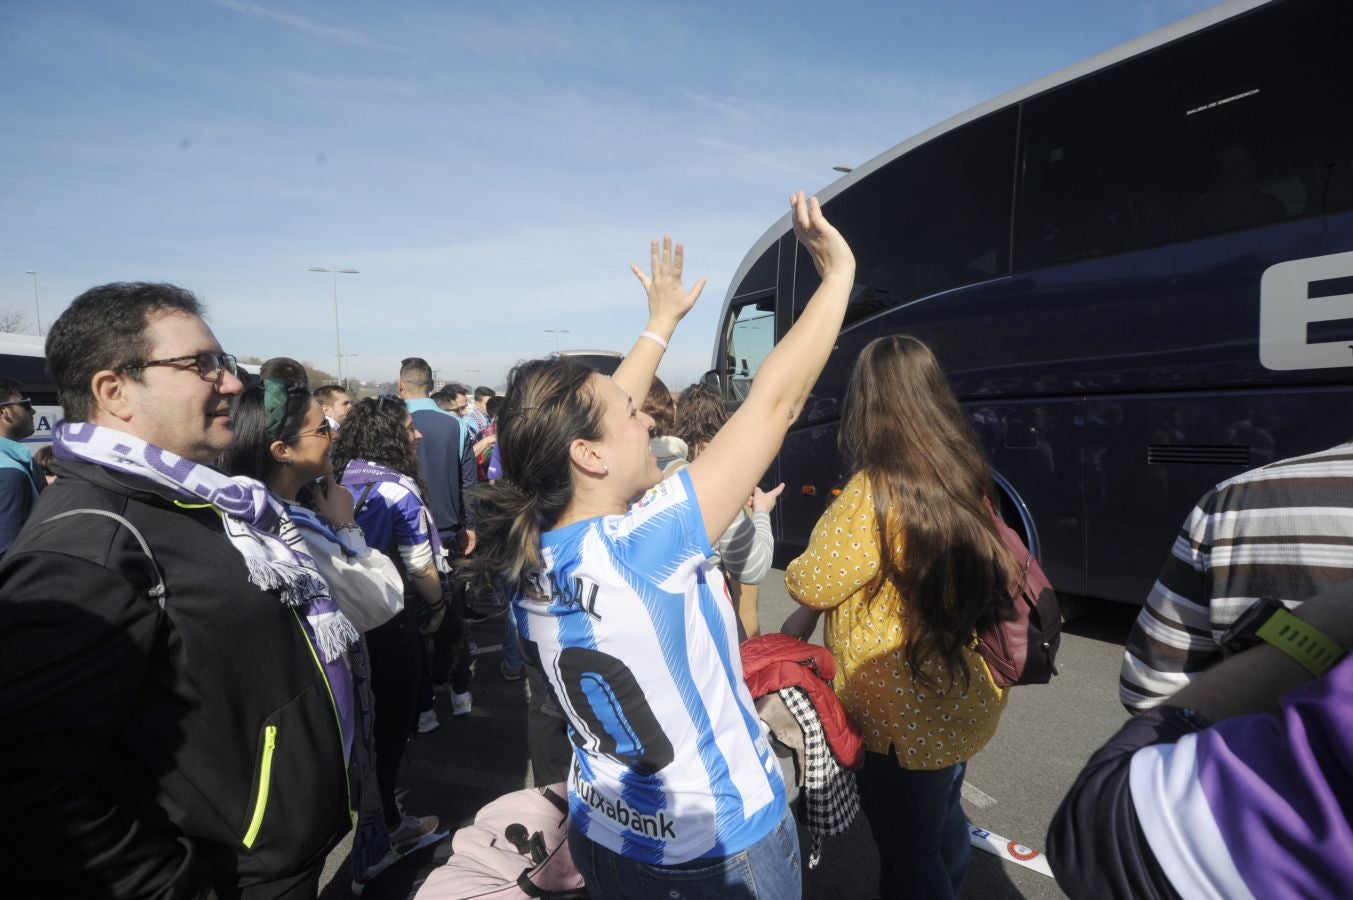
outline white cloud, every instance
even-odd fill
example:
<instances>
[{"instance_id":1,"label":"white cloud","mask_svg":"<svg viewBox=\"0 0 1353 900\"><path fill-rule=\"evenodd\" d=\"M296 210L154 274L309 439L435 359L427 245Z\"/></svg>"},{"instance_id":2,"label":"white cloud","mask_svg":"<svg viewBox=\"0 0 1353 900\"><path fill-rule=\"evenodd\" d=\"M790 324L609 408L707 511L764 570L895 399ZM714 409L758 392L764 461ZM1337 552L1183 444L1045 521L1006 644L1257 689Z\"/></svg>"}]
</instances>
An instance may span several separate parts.
<instances>
[{"instance_id":1,"label":"white cloud","mask_svg":"<svg viewBox=\"0 0 1353 900\"><path fill-rule=\"evenodd\" d=\"M376 41L364 33L358 30L323 24L299 15L267 7L244 0L211 0L214 4L238 13L275 22L323 40L347 45L372 49L394 49L389 46Z\"/></svg>"}]
</instances>

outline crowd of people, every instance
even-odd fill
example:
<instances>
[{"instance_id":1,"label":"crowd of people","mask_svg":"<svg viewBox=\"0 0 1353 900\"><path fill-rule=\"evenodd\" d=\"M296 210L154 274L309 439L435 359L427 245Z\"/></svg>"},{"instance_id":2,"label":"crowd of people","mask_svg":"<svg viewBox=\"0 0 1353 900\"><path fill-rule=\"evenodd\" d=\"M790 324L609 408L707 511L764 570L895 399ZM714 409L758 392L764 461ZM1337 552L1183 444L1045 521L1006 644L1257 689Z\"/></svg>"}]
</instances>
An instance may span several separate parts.
<instances>
[{"instance_id":1,"label":"crowd of people","mask_svg":"<svg viewBox=\"0 0 1353 900\"><path fill-rule=\"evenodd\" d=\"M436 386L425 358L403 359L396 393L355 399L340 385L309 386L301 363L278 356L249 376L222 350L193 294L168 284L108 283L79 295L51 328L46 351L65 417L54 431L50 464L28 455L33 410L19 383L0 382L0 800L14 896L313 898L327 854L350 829L354 890L451 829L399 788L409 741L440 726L433 699L447 690L453 717L472 711L471 585L507 598L500 676L529 683L528 747L536 783L568 781L569 851L592 897L800 897L803 883L798 831L771 729L743 679L739 646L762 633L756 589L771 567L770 513L783 486L758 487L834 347L854 282L854 256L812 197L791 197L792 226L821 283L730 417L718 391L696 384L674 396L654 373L705 282L683 283L683 246L653 241L649 269L633 268L648 301L647 324L610 378L563 356L517 364L501 397L488 387ZM1344 447L1268 466L1217 487L1191 515L1126 647L1121 696L1135 716L1089 763L1053 820L1048 850L1060 884L1072 896L1333 896L1353 881L1348 758L1353 729L1346 507L1328 498L1353 483L1353 450ZM800 611L769 628L806 640L822 617L839 699L864 747L858 794L881 860L880 897L958 897L969 861L969 834L960 799L966 764L992 737L1008 701L974 644L1021 570L997 531L994 490L979 443L930 349L912 337L881 337L859 354L843 404L839 441L848 477L785 578Z\"/></svg>"}]
</instances>

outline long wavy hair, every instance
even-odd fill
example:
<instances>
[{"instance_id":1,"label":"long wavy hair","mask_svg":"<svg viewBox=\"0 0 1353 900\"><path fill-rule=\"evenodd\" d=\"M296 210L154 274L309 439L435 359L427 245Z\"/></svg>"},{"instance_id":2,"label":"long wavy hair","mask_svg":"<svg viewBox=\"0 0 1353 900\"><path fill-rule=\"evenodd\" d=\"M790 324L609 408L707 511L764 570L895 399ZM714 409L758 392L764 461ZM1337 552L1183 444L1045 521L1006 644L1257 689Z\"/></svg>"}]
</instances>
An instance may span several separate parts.
<instances>
[{"instance_id":1,"label":"long wavy hair","mask_svg":"<svg viewBox=\"0 0 1353 900\"><path fill-rule=\"evenodd\" d=\"M932 352L922 341L906 336L891 336L872 341L857 359L844 402L838 445L850 471L867 476L872 491L881 566L867 590L876 597L886 581L893 583L909 613L904 656L915 682L943 694L961 680L966 691L972 678L963 649L972 642L975 630L991 621L997 599L1014 579L1015 565L996 532L987 504L993 493L989 472L976 438ZM934 676L938 664L948 678Z\"/></svg>"},{"instance_id":2,"label":"long wavy hair","mask_svg":"<svg viewBox=\"0 0 1353 900\"><path fill-rule=\"evenodd\" d=\"M247 476L268 484L281 468L281 464L273 457L270 449L273 442L280 439L289 444L296 440L295 434L301 430L311 405L311 395L301 383L293 380L285 380L286 398L282 417L274 434L268 430L265 406L265 388L261 382L246 385L242 392L233 399L231 416L236 443L221 455L218 466L227 474Z\"/></svg>"},{"instance_id":3,"label":"long wavy hair","mask_svg":"<svg viewBox=\"0 0 1353 900\"><path fill-rule=\"evenodd\" d=\"M505 581L510 591L520 589L533 599L547 599L536 594L532 574L543 567L539 544L542 532L554 526L574 497L569 447L573 439L601 440L603 407L591 385L593 369L577 361L561 358L524 361L512 370L498 417L498 447L504 477L495 483L478 485L470 491L477 504L477 548L461 568L466 579L482 573Z\"/></svg>"},{"instance_id":4,"label":"long wavy hair","mask_svg":"<svg viewBox=\"0 0 1353 900\"><path fill-rule=\"evenodd\" d=\"M332 455L334 467L338 480L342 481L342 474L351 459L362 459L394 470L412 479L416 484L425 503L427 502L427 489L421 475L416 448L404 425L407 407L402 399L388 394L377 397L363 399L354 404L333 446Z\"/></svg>"}]
</instances>

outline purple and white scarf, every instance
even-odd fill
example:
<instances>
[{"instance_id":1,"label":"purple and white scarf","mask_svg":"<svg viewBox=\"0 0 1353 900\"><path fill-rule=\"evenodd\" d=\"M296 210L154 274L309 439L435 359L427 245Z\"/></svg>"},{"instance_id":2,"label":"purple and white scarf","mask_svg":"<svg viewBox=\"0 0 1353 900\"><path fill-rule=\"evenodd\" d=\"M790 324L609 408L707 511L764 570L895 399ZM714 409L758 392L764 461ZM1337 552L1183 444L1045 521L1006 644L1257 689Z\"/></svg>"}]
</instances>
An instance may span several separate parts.
<instances>
[{"instance_id":1,"label":"purple and white scarf","mask_svg":"<svg viewBox=\"0 0 1353 900\"><path fill-rule=\"evenodd\" d=\"M354 458L345 466L340 479L341 484L349 487L371 483L397 483L420 501L419 532L426 532L432 546L434 562L439 573L447 574L451 569L443 551L439 533L432 519L430 509L413 479L389 467L359 458Z\"/></svg>"},{"instance_id":2,"label":"purple and white scarf","mask_svg":"<svg viewBox=\"0 0 1353 900\"><path fill-rule=\"evenodd\" d=\"M358 640L358 632L331 597L329 588L305 548L303 536L292 521L284 504L260 482L243 476L230 477L210 467L185 459L122 431L89 423L61 422L54 433L53 448L56 458L79 460L156 482L190 501L209 504L220 512L226 535L247 566L250 582L266 591L277 591L282 603L302 610L317 650L326 667L341 662L344 652Z\"/></svg>"}]
</instances>

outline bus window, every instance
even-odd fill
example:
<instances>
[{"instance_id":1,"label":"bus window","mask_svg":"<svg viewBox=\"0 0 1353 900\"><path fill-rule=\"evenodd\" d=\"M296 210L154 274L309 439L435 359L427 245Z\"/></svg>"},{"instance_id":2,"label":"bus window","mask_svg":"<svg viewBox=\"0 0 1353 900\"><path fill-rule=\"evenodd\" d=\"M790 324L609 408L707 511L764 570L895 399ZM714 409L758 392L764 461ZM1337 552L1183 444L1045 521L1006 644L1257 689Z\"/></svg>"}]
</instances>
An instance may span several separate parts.
<instances>
[{"instance_id":1,"label":"bus window","mask_svg":"<svg viewBox=\"0 0 1353 900\"><path fill-rule=\"evenodd\" d=\"M1017 208L1015 268L1022 270L1240 230L1348 208L1353 202L1346 178L1353 155L1353 129L1345 112L1353 101L1353 84L1347 77L1345 40L1353 24L1353 5L1341 0L1319 0L1315 3L1275 4L1179 43L1026 101L1022 123L1022 178ZM1278 52L1273 35L1284 34L1283 45L1301 52Z\"/></svg>"},{"instance_id":2,"label":"bus window","mask_svg":"<svg viewBox=\"0 0 1353 900\"><path fill-rule=\"evenodd\" d=\"M725 398L732 401L740 401L745 398L757 370L774 345L775 333L774 293L768 293L756 298L752 298L733 308L728 329L724 355L724 381L726 385Z\"/></svg>"},{"instance_id":3,"label":"bus window","mask_svg":"<svg viewBox=\"0 0 1353 900\"><path fill-rule=\"evenodd\" d=\"M857 261L856 285L844 320L847 325L907 301L987 279L1008 271L1008 252L1017 111L1012 107L989 115L917 147L827 202L823 211L849 241ZM819 283L807 254L798 254L793 291L795 319Z\"/></svg>"}]
</instances>

